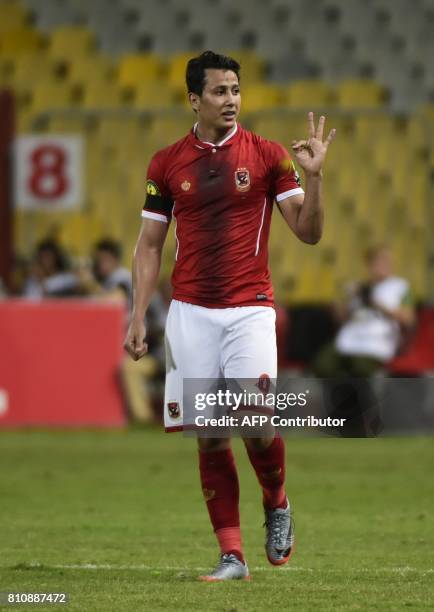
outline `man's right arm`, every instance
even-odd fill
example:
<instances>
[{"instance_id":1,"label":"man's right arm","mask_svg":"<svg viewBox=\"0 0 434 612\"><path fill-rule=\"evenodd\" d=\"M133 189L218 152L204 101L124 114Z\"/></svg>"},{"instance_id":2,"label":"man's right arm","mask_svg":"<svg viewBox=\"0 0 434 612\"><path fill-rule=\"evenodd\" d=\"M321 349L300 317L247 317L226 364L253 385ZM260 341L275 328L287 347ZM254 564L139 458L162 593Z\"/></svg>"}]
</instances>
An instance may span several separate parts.
<instances>
[{"instance_id":1,"label":"man's right arm","mask_svg":"<svg viewBox=\"0 0 434 612\"><path fill-rule=\"evenodd\" d=\"M146 354L148 348L145 341L146 331L144 322L146 311L157 285L160 267L162 250L168 230L169 224L144 217L134 253L133 262L133 309L130 324L124 344L124 348L131 356L136 361Z\"/></svg>"}]
</instances>

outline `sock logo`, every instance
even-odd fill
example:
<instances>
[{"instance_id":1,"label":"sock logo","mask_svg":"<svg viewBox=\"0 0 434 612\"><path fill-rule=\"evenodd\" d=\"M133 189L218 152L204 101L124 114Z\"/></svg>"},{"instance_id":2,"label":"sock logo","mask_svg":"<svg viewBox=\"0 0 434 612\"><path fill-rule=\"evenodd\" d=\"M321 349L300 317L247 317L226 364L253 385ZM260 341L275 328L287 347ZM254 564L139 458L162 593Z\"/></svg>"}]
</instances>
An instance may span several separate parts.
<instances>
[{"instance_id":1,"label":"sock logo","mask_svg":"<svg viewBox=\"0 0 434 612\"><path fill-rule=\"evenodd\" d=\"M214 490L204 488L203 491L204 498L206 502L210 501L215 497L216 491Z\"/></svg>"},{"instance_id":2,"label":"sock logo","mask_svg":"<svg viewBox=\"0 0 434 612\"><path fill-rule=\"evenodd\" d=\"M280 476L282 472L282 468L280 467L276 469L268 472L263 472L261 475L263 479L271 483L280 479Z\"/></svg>"}]
</instances>

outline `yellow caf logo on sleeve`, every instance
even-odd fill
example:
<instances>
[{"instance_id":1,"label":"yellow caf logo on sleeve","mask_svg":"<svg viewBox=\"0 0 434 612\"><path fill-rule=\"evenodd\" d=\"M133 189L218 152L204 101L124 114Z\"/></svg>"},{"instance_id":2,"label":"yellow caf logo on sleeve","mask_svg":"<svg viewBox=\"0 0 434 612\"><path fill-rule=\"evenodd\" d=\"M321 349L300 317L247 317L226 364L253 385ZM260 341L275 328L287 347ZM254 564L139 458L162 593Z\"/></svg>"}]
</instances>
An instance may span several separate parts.
<instances>
[{"instance_id":1,"label":"yellow caf logo on sleeve","mask_svg":"<svg viewBox=\"0 0 434 612\"><path fill-rule=\"evenodd\" d=\"M161 195L160 189L159 188L157 184L153 181L149 179L146 182L146 193L149 195Z\"/></svg>"}]
</instances>

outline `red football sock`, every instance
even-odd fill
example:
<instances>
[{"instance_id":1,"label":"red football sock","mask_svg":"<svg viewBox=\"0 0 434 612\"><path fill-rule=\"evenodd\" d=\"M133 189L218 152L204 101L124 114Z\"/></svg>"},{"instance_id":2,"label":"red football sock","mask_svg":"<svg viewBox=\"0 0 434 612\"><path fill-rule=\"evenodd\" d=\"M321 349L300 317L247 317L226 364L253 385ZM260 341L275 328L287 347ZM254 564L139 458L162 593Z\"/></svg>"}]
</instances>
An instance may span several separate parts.
<instances>
[{"instance_id":1,"label":"red football sock","mask_svg":"<svg viewBox=\"0 0 434 612\"><path fill-rule=\"evenodd\" d=\"M285 446L282 437L275 437L270 445L264 450L257 451L247 447L248 456L256 474L263 491L263 500L264 506L271 509L279 507L286 508L286 494L284 485L285 479Z\"/></svg>"},{"instance_id":2,"label":"red football sock","mask_svg":"<svg viewBox=\"0 0 434 612\"><path fill-rule=\"evenodd\" d=\"M244 561L241 542L239 511L239 482L233 454L231 449L208 452L199 451L199 463L201 483L211 522L217 537L222 553L233 553L242 561Z\"/></svg>"}]
</instances>

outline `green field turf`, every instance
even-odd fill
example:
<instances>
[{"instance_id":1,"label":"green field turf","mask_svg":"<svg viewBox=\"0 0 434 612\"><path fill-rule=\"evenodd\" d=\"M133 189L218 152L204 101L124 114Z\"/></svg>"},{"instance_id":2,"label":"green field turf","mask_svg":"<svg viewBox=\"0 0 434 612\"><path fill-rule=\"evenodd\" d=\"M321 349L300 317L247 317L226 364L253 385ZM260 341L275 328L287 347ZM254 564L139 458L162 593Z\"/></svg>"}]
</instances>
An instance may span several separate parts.
<instances>
[{"instance_id":1,"label":"green field turf","mask_svg":"<svg viewBox=\"0 0 434 612\"><path fill-rule=\"evenodd\" d=\"M252 582L204 584L195 579L202 569L211 569L217 561L217 550L199 488L194 441L177 434L168 435L155 431L132 430L112 432L5 432L0 434L0 522L1 526L0 591L65 591L71 595L67 611L188 610L244 611L305 610L427 610L433 607L434 577L434 442L433 438L352 440L334 439L294 439L287 442L287 483L295 513L297 542L293 558L285 568L269 567L263 551L263 522L259 490L238 439L235 443L241 482L241 510L245 550L252 574ZM19 606L6 609L63 609L59 606Z\"/></svg>"}]
</instances>

